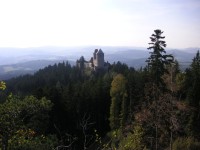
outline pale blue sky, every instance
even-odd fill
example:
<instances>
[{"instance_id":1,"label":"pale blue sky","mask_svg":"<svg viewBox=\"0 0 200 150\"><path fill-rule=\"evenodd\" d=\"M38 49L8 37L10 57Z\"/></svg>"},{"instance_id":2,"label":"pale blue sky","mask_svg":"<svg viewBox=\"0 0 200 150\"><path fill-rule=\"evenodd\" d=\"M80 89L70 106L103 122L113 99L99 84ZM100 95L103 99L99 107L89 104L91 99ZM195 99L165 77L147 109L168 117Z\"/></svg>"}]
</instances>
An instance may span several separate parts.
<instances>
[{"instance_id":1,"label":"pale blue sky","mask_svg":"<svg viewBox=\"0 0 200 150\"><path fill-rule=\"evenodd\" d=\"M86 46L90 45L109 46L127 46L148 47L149 38L155 28L163 30L166 37L167 47L174 48L200 47L200 0L0 0L0 47L29 47L52 46Z\"/></svg>"}]
</instances>

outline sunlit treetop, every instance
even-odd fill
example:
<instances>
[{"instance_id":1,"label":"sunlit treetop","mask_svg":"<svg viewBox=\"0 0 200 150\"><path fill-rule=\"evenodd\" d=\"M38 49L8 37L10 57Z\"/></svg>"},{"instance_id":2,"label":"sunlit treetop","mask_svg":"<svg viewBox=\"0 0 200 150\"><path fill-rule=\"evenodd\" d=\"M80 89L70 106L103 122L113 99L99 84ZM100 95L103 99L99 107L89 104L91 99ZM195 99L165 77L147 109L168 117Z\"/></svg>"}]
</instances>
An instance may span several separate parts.
<instances>
[{"instance_id":1,"label":"sunlit treetop","mask_svg":"<svg viewBox=\"0 0 200 150\"><path fill-rule=\"evenodd\" d=\"M0 90L5 90L6 88L6 83L4 81L0 81Z\"/></svg>"}]
</instances>

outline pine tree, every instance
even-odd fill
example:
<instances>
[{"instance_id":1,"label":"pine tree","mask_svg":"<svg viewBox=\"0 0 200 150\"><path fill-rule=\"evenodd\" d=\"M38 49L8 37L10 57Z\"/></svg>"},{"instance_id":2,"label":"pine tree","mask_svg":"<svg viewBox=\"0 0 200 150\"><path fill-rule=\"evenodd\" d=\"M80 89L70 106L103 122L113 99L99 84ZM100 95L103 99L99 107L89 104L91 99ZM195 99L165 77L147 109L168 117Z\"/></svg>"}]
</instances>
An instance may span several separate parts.
<instances>
[{"instance_id":1,"label":"pine tree","mask_svg":"<svg viewBox=\"0 0 200 150\"><path fill-rule=\"evenodd\" d=\"M165 74L163 73L167 73L167 69L166 69L165 65L169 64L170 60L169 58L173 58L173 56L171 55L167 55L165 50L164 48L166 47L166 43L163 39L166 37L161 35L164 33L159 29L153 31L155 32L155 33L151 35L150 40L151 38L151 42L149 43L150 47L149 46L148 50L152 50L154 51L150 52L150 56L147 60L149 66L149 70L151 75L151 77L154 82L158 87L162 87L165 86L162 77Z\"/></svg>"},{"instance_id":2,"label":"pine tree","mask_svg":"<svg viewBox=\"0 0 200 150\"><path fill-rule=\"evenodd\" d=\"M199 134L200 130L199 128L200 124L200 116L199 118L200 110L200 91L199 93L200 85L200 57L199 50L193 60L192 65L191 63L191 68L186 77L188 81L188 77L189 78L189 82L188 84L189 90L188 88L187 100L189 101L190 107L191 105L194 109L190 118L189 125L188 123L190 130L190 135L195 135Z\"/></svg>"},{"instance_id":3,"label":"pine tree","mask_svg":"<svg viewBox=\"0 0 200 150\"><path fill-rule=\"evenodd\" d=\"M149 84L151 88L146 90L149 91L149 90L152 92L145 94L148 96L146 97L151 97L151 99L152 103L156 103L155 104L153 113L155 117L154 127L155 125L155 149L157 150L159 145L158 144L158 132L159 134L158 127L159 123L158 116L159 116L158 111L158 107L161 107L158 105L158 101L161 94L162 95L166 89L166 86L162 77L166 73L168 73L167 66L171 62L173 61L173 56L171 55L167 55L165 50L164 48L166 47L166 43L163 39L166 37L161 35L164 33L160 29L156 29L155 31L154 29L154 34L152 34L150 38L151 40L150 44L149 42L150 48L149 46L148 50L153 50L152 52L148 52L150 53L150 57L147 59L150 76L150 79L153 81ZM152 87L152 91L151 89Z\"/></svg>"}]
</instances>

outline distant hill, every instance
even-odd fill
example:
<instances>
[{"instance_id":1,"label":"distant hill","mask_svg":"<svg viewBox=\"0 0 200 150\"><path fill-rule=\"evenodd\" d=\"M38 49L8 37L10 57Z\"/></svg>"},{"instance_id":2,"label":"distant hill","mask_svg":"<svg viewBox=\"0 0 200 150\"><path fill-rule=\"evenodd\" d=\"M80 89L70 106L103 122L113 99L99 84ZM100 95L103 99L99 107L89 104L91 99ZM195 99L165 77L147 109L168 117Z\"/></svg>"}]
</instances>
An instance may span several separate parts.
<instances>
[{"instance_id":1,"label":"distant hill","mask_svg":"<svg viewBox=\"0 0 200 150\"><path fill-rule=\"evenodd\" d=\"M140 50L135 50L133 49L131 50L117 51L111 54L106 55L105 57L108 61L112 63L113 62L117 60L127 64L132 67L136 68L137 69L141 67L143 67L147 65L145 61L149 56L149 51L147 50L142 49ZM181 69L183 70L187 68L192 63L192 59L193 59L197 51L197 50L190 51L186 51L175 49L168 49L170 50L166 50L168 54L172 54L174 57L179 63Z\"/></svg>"},{"instance_id":2,"label":"distant hill","mask_svg":"<svg viewBox=\"0 0 200 150\"><path fill-rule=\"evenodd\" d=\"M94 49L101 48L105 54L105 60L111 63L119 61L137 69L146 66L145 60L149 57L149 52L147 48L137 47L120 47L102 46L104 47L98 46L88 46L84 47L50 47L28 48L0 48L1 55L0 58L0 80L4 80L21 75L28 74L32 74L36 71L49 65L52 65L59 62L65 61L69 61L73 66L77 60L83 55L87 61L92 57ZM189 48L187 49L168 49L166 50L168 54L172 54L176 57L174 58L179 61L180 66L183 70L190 65L195 54L199 48Z\"/></svg>"},{"instance_id":3,"label":"distant hill","mask_svg":"<svg viewBox=\"0 0 200 150\"><path fill-rule=\"evenodd\" d=\"M41 69L49 65L53 65L57 63L62 63L63 61L66 62L66 60L32 60L34 61L29 61L21 63L14 64L8 65L1 65L0 68L0 80L5 80L22 75L29 74L33 74L40 69ZM75 64L75 62L71 61L68 62L73 65Z\"/></svg>"}]
</instances>

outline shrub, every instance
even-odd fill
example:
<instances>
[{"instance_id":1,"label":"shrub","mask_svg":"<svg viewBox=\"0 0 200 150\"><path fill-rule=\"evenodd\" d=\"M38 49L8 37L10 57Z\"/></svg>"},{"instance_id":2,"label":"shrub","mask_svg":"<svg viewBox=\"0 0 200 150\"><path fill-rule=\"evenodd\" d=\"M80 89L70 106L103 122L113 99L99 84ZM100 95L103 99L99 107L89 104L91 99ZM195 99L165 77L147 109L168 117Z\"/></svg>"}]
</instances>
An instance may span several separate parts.
<instances>
[{"instance_id":1,"label":"shrub","mask_svg":"<svg viewBox=\"0 0 200 150\"><path fill-rule=\"evenodd\" d=\"M122 150L140 150L144 149L143 136L144 132L142 127L140 125L136 125L135 127L134 125L133 132L134 133L129 132L126 137L125 137L120 141L119 145L119 149Z\"/></svg>"},{"instance_id":2,"label":"shrub","mask_svg":"<svg viewBox=\"0 0 200 150\"><path fill-rule=\"evenodd\" d=\"M19 130L18 130L14 136L8 141L8 149L13 150L47 150L51 150L55 148L58 141L57 137L53 135L43 136L45 135L37 135L36 137L36 133L32 130L31 129L23 130L25 129L21 130L23 129Z\"/></svg>"},{"instance_id":3,"label":"shrub","mask_svg":"<svg viewBox=\"0 0 200 150\"><path fill-rule=\"evenodd\" d=\"M199 150L200 148L200 142L196 139L193 137L185 137L183 138L177 138L174 142L172 146L173 148L173 150Z\"/></svg>"}]
</instances>

